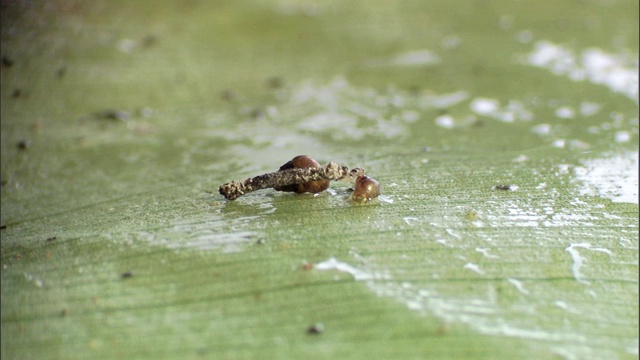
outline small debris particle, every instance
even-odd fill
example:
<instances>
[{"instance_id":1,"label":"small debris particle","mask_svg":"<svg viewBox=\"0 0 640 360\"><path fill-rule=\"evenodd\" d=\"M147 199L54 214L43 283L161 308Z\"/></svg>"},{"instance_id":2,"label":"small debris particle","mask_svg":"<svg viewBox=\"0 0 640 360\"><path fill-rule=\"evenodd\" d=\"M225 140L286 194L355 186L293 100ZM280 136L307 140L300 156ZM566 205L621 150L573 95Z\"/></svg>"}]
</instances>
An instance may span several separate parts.
<instances>
[{"instance_id":1,"label":"small debris particle","mask_svg":"<svg viewBox=\"0 0 640 360\"><path fill-rule=\"evenodd\" d=\"M61 316L64 317L68 315L68 311L67 308L63 308L61 312Z\"/></svg>"},{"instance_id":2,"label":"small debris particle","mask_svg":"<svg viewBox=\"0 0 640 360\"><path fill-rule=\"evenodd\" d=\"M222 99L226 101L233 101L237 99L238 97L238 95L234 90L228 89L222 92L220 96L221 98Z\"/></svg>"},{"instance_id":3,"label":"small debris particle","mask_svg":"<svg viewBox=\"0 0 640 360\"><path fill-rule=\"evenodd\" d=\"M55 236L51 237L50 237L46 239L47 242L51 242L57 240L57 237Z\"/></svg>"},{"instance_id":4,"label":"small debris particle","mask_svg":"<svg viewBox=\"0 0 640 360\"><path fill-rule=\"evenodd\" d=\"M284 79L281 77L275 76L268 79L267 80L267 86L270 88L275 89L280 88L284 86Z\"/></svg>"},{"instance_id":5,"label":"small debris particle","mask_svg":"<svg viewBox=\"0 0 640 360\"><path fill-rule=\"evenodd\" d=\"M315 335L322 334L324 331L324 325L320 323L316 323L318 324L314 324L308 327L307 332L309 334Z\"/></svg>"},{"instance_id":6,"label":"small debris particle","mask_svg":"<svg viewBox=\"0 0 640 360\"><path fill-rule=\"evenodd\" d=\"M14 62L13 60L5 56L2 56L1 61L2 66L5 67L9 68L13 66Z\"/></svg>"},{"instance_id":7,"label":"small debris particle","mask_svg":"<svg viewBox=\"0 0 640 360\"><path fill-rule=\"evenodd\" d=\"M154 112L152 108L148 107L143 107L138 110L139 117L140 116L144 118L148 118L152 116L153 116Z\"/></svg>"},{"instance_id":8,"label":"small debris particle","mask_svg":"<svg viewBox=\"0 0 640 360\"><path fill-rule=\"evenodd\" d=\"M443 323L439 325L436 332L437 332L438 335L446 335L449 331L449 325L447 324Z\"/></svg>"},{"instance_id":9,"label":"small debris particle","mask_svg":"<svg viewBox=\"0 0 640 360\"><path fill-rule=\"evenodd\" d=\"M27 140L22 140L17 143L18 150L26 150L31 147L31 142Z\"/></svg>"},{"instance_id":10,"label":"small debris particle","mask_svg":"<svg viewBox=\"0 0 640 360\"><path fill-rule=\"evenodd\" d=\"M121 273L121 278L124 279L125 279L133 277L133 273L134 272L128 271L126 272L122 274Z\"/></svg>"},{"instance_id":11,"label":"small debris particle","mask_svg":"<svg viewBox=\"0 0 640 360\"><path fill-rule=\"evenodd\" d=\"M519 187L516 185L507 185L501 184L503 185L497 185L493 188L497 190L510 191L516 191Z\"/></svg>"},{"instance_id":12,"label":"small debris particle","mask_svg":"<svg viewBox=\"0 0 640 360\"><path fill-rule=\"evenodd\" d=\"M130 116L128 112L120 110L108 109L97 112L93 115L98 119L104 120L123 121L127 120Z\"/></svg>"},{"instance_id":13,"label":"small debris particle","mask_svg":"<svg viewBox=\"0 0 640 360\"><path fill-rule=\"evenodd\" d=\"M266 119L267 115L266 111L260 108L253 108L255 109L251 110L249 116L254 120L262 120Z\"/></svg>"},{"instance_id":14,"label":"small debris particle","mask_svg":"<svg viewBox=\"0 0 640 360\"><path fill-rule=\"evenodd\" d=\"M466 212L465 217L468 219L466 220L475 221L479 219L479 214L474 210L470 210Z\"/></svg>"},{"instance_id":15,"label":"small debris particle","mask_svg":"<svg viewBox=\"0 0 640 360\"><path fill-rule=\"evenodd\" d=\"M147 35L140 41L140 45L145 48L148 48L153 46L157 43L158 39L158 37L154 35Z\"/></svg>"},{"instance_id":16,"label":"small debris particle","mask_svg":"<svg viewBox=\"0 0 640 360\"><path fill-rule=\"evenodd\" d=\"M22 94L22 93L21 89L15 89L13 93L12 94L12 98L19 98Z\"/></svg>"},{"instance_id":17,"label":"small debris particle","mask_svg":"<svg viewBox=\"0 0 640 360\"><path fill-rule=\"evenodd\" d=\"M314 264L310 262L305 262L302 267L304 269L302 270L308 271L313 269L314 268Z\"/></svg>"},{"instance_id":18,"label":"small debris particle","mask_svg":"<svg viewBox=\"0 0 640 360\"><path fill-rule=\"evenodd\" d=\"M63 76L67 74L66 73L67 69L66 66L64 66L60 68L56 71L56 77L60 78L65 77Z\"/></svg>"},{"instance_id":19,"label":"small debris particle","mask_svg":"<svg viewBox=\"0 0 640 360\"><path fill-rule=\"evenodd\" d=\"M21 254L17 254L13 257L17 260L22 259L22 255Z\"/></svg>"}]
</instances>

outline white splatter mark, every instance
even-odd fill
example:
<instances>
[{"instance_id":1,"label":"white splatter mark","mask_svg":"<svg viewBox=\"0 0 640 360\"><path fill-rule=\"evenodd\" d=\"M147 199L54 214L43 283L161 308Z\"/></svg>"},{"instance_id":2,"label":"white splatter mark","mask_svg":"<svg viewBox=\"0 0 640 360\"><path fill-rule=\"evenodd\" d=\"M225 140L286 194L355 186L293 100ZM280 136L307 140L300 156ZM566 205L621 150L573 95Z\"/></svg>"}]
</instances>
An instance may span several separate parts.
<instances>
[{"instance_id":1,"label":"white splatter mark","mask_svg":"<svg viewBox=\"0 0 640 360\"><path fill-rule=\"evenodd\" d=\"M418 218L414 217L404 217L403 219L406 224L410 226L414 226L418 221Z\"/></svg>"},{"instance_id":2,"label":"white splatter mark","mask_svg":"<svg viewBox=\"0 0 640 360\"><path fill-rule=\"evenodd\" d=\"M471 110L480 115L490 115L498 111L500 105L497 99L480 98L476 98L470 103Z\"/></svg>"},{"instance_id":3,"label":"white splatter mark","mask_svg":"<svg viewBox=\"0 0 640 360\"><path fill-rule=\"evenodd\" d=\"M566 76L573 81L587 81L604 86L633 100L638 103L638 67L637 56L630 56L623 54L609 54L597 48L591 48L583 51L579 56L575 55L574 51L563 46L546 41L539 41L535 43L534 50L527 56L527 63L533 66L547 69L558 76Z\"/></svg>"},{"instance_id":4,"label":"white splatter mark","mask_svg":"<svg viewBox=\"0 0 640 360\"><path fill-rule=\"evenodd\" d=\"M521 281L518 280L514 278L508 278L507 281L513 285L519 292L525 295L529 295L529 291L525 289Z\"/></svg>"},{"instance_id":5,"label":"white splatter mark","mask_svg":"<svg viewBox=\"0 0 640 360\"><path fill-rule=\"evenodd\" d=\"M482 248L478 247L475 249L478 253L479 252L488 258L498 258L500 257L492 254L490 254L490 249L488 248Z\"/></svg>"},{"instance_id":6,"label":"white splatter mark","mask_svg":"<svg viewBox=\"0 0 640 360\"><path fill-rule=\"evenodd\" d=\"M606 253L609 255L612 255L611 251L607 249L601 248L592 248L590 244L586 243L571 243L570 246L565 249L568 253L569 252L573 260L572 269L572 273L575 279L579 282L584 284L588 284L590 283L582 278L581 269L586 259L581 256L577 249L578 248L582 248L587 249L593 251L598 251Z\"/></svg>"},{"instance_id":7,"label":"white splatter mark","mask_svg":"<svg viewBox=\"0 0 640 360\"><path fill-rule=\"evenodd\" d=\"M422 50L412 51L400 54L393 59L393 64L398 65L406 66L427 65L431 65L436 64L440 62L440 58L432 52L426 49Z\"/></svg>"},{"instance_id":8,"label":"white splatter mark","mask_svg":"<svg viewBox=\"0 0 640 360\"><path fill-rule=\"evenodd\" d=\"M557 117L565 119L571 119L575 117L575 111L570 107L564 106L566 107L561 107L557 109L556 108L555 114Z\"/></svg>"},{"instance_id":9,"label":"white splatter mark","mask_svg":"<svg viewBox=\"0 0 640 360\"><path fill-rule=\"evenodd\" d=\"M472 100L470 104L471 110L478 115L487 116L506 123L511 123L518 120L529 121L533 119L533 115L519 100L510 100L505 106L501 106L500 102L495 99L483 98L479 97Z\"/></svg>"},{"instance_id":10,"label":"white splatter mark","mask_svg":"<svg viewBox=\"0 0 640 360\"><path fill-rule=\"evenodd\" d=\"M532 132L539 135L549 135L551 132L551 126L552 125L544 123L546 124L540 124L533 127L531 129Z\"/></svg>"},{"instance_id":11,"label":"white splatter mark","mask_svg":"<svg viewBox=\"0 0 640 360\"><path fill-rule=\"evenodd\" d=\"M389 279L390 277L388 274L371 272L365 270L359 269L347 263L339 261L334 257L329 258L329 259L314 265L314 269L319 270L335 270L347 273L353 276L356 281L370 280L379 279Z\"/></svg>"},{"instance_id":12,"label":"white splatter mark","mask_svg":"<svg viewBox=\"0 0 640 360\"><path fill-rule=\"evenodd\" d=\"M442 245L449 247L451 247L447 242L445 239L437 239L436 242Z\"/></svg>"},{"instance_id":13,"label":"white splatter mark","mask_svg":"<svg viewBox=\"0 0 640 360\"><path fill-rule=\"evenodd\" d=\"M583 183L580 193L582 195L599 196L607 198L615 202L625 202L638 204L638 194L639 174L638 170L639 158L638 152L629 152L607 158L587 160L582 162L584 166L575 168L575 172L577 179Z\"/></svg>"},{"instance_id":14,"label":"white splatter mark","mask_svg":"<svg viewBox=\"0 0 640 360\"><path fill-rule=\"evenodd\" d=\"M466 269L468 269L477 273L481 275L483 275L486 273L480 269L479 265L470 262L466 264L465 264L463 268Z\"/></svg>"},{"instance_id":15,"label":"white splatter mark","mask_svg":"<svg viewBox=\"0 0 640 360\"><path fill-rule=\"evenodd\" d=\"M428 107L432 107L440 109L444 109L458 104L467 99L470 95L465 91L456 91L458 92L449 93L438 95L431 95L425 96L423 102L423 106Z\"/></svg>"},{"instance_id":16,"label":"white splatter mark","mask_svg":"<svg viewBox=\"0 0 640 360\"><path fill-rule=\"evenodd\" d=\"M572 308L566 303L563 301L558 300L554 302L554 305L570 313L574 314L578 314L580 313L576 310Z\"/></svg>"},{"instance_id":17,"label":"white splatter mark","mask_svg":"<svg viewBox=\"0 0 640 360\"><path fill-rule=\"evenodd\" d=\"M441 58L431 51L426 49L420 50L410 51L399 54L392 58L381 58L373 59L367 62L367 65L373 67L396 66L419 66L434 65L441 62Z\"/></svg>"},{"instance_id":18,"label":"white splatter mark","mask_svg":"<svg viewBox=\"0 0 640 360\"><path fill-rule=\"evenodd\" d=\"M455 121L453 117L449 115L440 115L442 116L438 116L435 120L435 124L439 126L447 129L451 129L455 127Z\"/></svg>"},{"instance_id":19,"label":"white splatter mark","mask_svg":"<svg viewBox=\"0 0 640 360\"><path fill-rule=\"evenodd\" d=\"M623 143L627 142L631 140L631 134L627 131L619 131L615 133L615 141L619 143Z\"/></svg>"},{"instance_id":20,"label":"white splatter mark","mask_svg":"<svg viewBox=\"0 0 640 360\"><path fill-rule=\"evenodd\" d=\"M602 107L603 106L597 103L587 102L582 102L580 105L580 111L581 115L586 116L590 116L594 115L599 112Z\"/></svg>"},{"instance_id":21,"label":"white splatter mark","mask_svg":"<svg viewBox=\"0 0 640 360\"><path fill-rule=\"evenodd\" d=\"M460 235L455 233L452 229L445 229L446 232L450 235L458 239L461 239L461 236Z\"/></svg>"},{"instance_id":22,"label":"white splatter mark","mask_svg":"<svg viewBox=\"0 0 640 360\"><path fill-rule=\"evenodd\" d=\"M528 161L528 157L525 155L519 155L519 156L513 159L512 161L518 163L520 163Z\"/></svg>"}]
</instances>

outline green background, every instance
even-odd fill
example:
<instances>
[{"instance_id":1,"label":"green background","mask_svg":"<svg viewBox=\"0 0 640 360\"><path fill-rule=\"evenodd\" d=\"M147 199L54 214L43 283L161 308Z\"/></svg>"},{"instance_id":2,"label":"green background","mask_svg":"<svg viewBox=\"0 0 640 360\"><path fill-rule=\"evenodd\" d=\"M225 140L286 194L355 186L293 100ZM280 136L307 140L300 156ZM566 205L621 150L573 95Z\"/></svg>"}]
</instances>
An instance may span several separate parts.
<instances>
[{"instance_id":1,"label":"green background","mask_svg":"<svg viewBox=\"0 0 640 360\"><path fill-rule=\"evenodd\" d=\"M2 2L1 219L1 355L3 359L78 358L502 358L622 359L638 357L638 101L637 90L638 52L638 2L634 1L244 1L76 1ZM228 203L216 190L220 184L276 170L298 153L363 169L382 184L383 196L363 206L349 202L349 184L337 183L319 196L287 194L265 189ZM556 71L530 63L537 49L565 50ZM618 75L631 86L617 88L608 81ZM478 111L476 104L497 105L493 112ZM322 324L322 334L307 333L313 324ZM335 257L340 269L322 270ZM587 63L590 53L606 63ZM616 197L631 192L634 202ZM496 190L495 185L511 185L511 190Z\"/></svg>"}]
</instances>

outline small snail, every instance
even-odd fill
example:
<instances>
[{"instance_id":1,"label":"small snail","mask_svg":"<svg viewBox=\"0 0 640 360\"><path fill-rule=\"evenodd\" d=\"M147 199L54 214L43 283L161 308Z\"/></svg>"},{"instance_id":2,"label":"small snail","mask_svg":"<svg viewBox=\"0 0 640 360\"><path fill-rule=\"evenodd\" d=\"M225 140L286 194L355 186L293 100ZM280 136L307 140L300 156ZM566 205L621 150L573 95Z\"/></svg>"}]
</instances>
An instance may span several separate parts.
<instances>
[{"instance_id":1,"label":"small snail","mask_svg":"<svg viewBox=\"0 0 640 360\"><path fill-rule=\"evenodd\" d=\"M356 178L355 184L355 188L352 194L352 198L354 201L363 202L370 200L380 195L380 186L379 182L372 178L365 175L361 175Z\"/></svg>"},{"instance_id":2,"label":"small snail","mask_svg":"<svg viewBox=\"0 0 640 360\"><path fill-rule=\"evenodd\" d=\"M301 184L296 184L279 187L274 187L275 190L279 191L301 193L319 193L325 190L329 187L329 180L321 180L319 181L313 181ZM317 161L310 157L305 155L300 155L295 157L290 161L281 166L279 170L280 171L296 168L323 168Z\"/></svg>"}]
</instances>

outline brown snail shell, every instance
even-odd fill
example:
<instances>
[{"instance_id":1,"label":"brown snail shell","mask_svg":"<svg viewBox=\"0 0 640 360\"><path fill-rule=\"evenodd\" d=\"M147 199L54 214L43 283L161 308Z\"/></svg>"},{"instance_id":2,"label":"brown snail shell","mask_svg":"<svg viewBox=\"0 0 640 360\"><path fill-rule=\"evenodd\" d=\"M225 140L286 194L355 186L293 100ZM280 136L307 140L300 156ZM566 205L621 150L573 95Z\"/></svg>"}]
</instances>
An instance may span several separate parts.
<instances>
[{"instance_id":1,"label":"brown snail shell","mask_svg":"<svg viewBox=\"0 0 640 360\"><path fill-rule=\"evenodd\" d=\"M279 187L275 187L274 189L279 191L301 193L319 193L325 190L329 187L329 180L321 180L319 181L313 181L301 184L296 184ZM312 167L319 168L323 167L314 159L306 155L300 155L295 157L290 161L281 166L278 171L281 171L296 168L308 168Z\"/></svg>"},{"instance_id":2,"label":"brown snail shell","mask_svg":"<svg viewBox=\"0 0 640 360\"><path fill-rule=\"evenodd\" d=\"M355 201L362 202L370 200L380 195L380 186L379 182L372 178L365 175L361 175L356 178L355 184L355 188L352 194L352 199Z\"/></svg>"}]
</instances>

